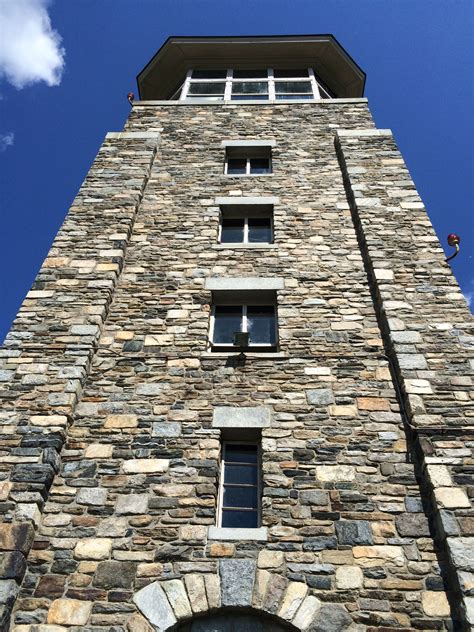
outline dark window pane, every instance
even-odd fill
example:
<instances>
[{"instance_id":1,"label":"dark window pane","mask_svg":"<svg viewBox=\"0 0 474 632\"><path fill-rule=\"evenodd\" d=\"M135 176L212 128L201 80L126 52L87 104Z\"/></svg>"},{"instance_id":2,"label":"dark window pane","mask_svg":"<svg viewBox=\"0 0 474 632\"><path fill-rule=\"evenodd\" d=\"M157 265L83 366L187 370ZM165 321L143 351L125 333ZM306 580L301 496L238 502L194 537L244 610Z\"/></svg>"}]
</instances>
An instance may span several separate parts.
<instances>
[{"instance_id":1,"label":"dark window pane","mask_svg":"<svg viewBox=\"0 0 474 632\"><path fill-rule=\"evenodd\" d=\"M250 343L257 345L258 344L267 344L276 345L275 319L275 311L273 306L248 306L247 312L249 337Z\"/></svg>"},{"instance_id":2,"label":"dark window pane","mask_svg":"<svg viewBox=\"0 0 474 632\"><path fill-rule=\"evenodd\" d=\"M243 243L244 235L244 219L236 219L222 218L221 243Z\"/></svg>"},{"instance_id":3,"label":"dark window pane","mask_svg":"<svg viewBox=\"0 0 474 632\"><path fill-rule=\"evenodd\" d=\"M242 310L241 306L216 306L215 311L214 331L213 340L214 344L232 344L233 342L234 333L241 331L242 314Z\"/></svg>"},{"instance_id":4,"label":"dark window pane","mask_svg":"<svg viewBox=\"0 0 474 632\"><path fill-rule=\"evenodd\" d=\"M271 243L272 239L271 221L270 218L249 218L248 223L248 241L251 243Z\"/></svg>"},{"instance_id":5,"label":"dark window pane","mask_svg":"<svg viewBox=\"0 0 474 632\"><path fill-rule=\"evenodd\" d=\"M233 78L241 79L241 78L245 79L250 78L267 78L268 74L266 69L248 69L238 70L234 69L233 74Z\"/></svg>"},{"instance_id":6,"label":"dark window pane","mask_svg":"<svg viewBox=\"0 0 474 632\"><path fill-rule=\"evenodd\" d=\"M192 95L223 95L225 88L225 82L208 82L210 83L202 82L190 83L190 84L188 93Z\"/></svg>"},{"instance_id":7,"label":"dark window pane","mask_svg":"<svg viewBox=\"0 0 474 632\"><path fill-rule=\"evenodd\" d=\"M228 158L227 174L246 174L246 166L247 160L244 158Z\"/></svg>"},{"instance_id":8,"label":"dark window pane","mask_svg":"<svg viewBox=\"0 0 474 632\"><path fill-rule=\"evenodd\" d=\"M260 95L262 94L235 95L235 94L231 96L231 100L268 100L268 94Z\"/></svg>"},{"instance_id":9,"label":"dark window pane","mask_svg":"<svg viewBox=\"0 0 474 632\"><path fill-rule=\"evenodd\" d=\"M244 508L257 508L257 487L242 487L236 486L236 487L224 485L224 490L223 507Z\"/></svg>"},{"instance_id":10,"label":"dark window pane","mask_svg":"<svg viewBox=\"0 0 474 632\"><path fill-rule=\"evenodd\" d=\"M234 82L232 85L232 94L249 94L268 93L268 86L267 82Z\"/></svg>"},{"instance_id":11,"label":"dark window pane","mask_svg":"<svg viewBox=\"0 0 474 632\"><path fill-rule=\"evenodd\" d=\"M226 464L225 469L224 482L227 484L239 484L237 483L257 485L257 468L253 465L238 465Z\"/></svg>"},{"instance_id":12,"label":"dark window pane","mask_svg":"<svg viewBox=\"0 0 474 632\"><path fill-rule=\"evenodd\" d=\"M226 444L224 452L224 462L251 463L257 463L257 445L235 444Z\"/></svg>"},{"instance_id":13,"label":"dark window pane","mask_svg":"<svg viewBox=\"0 0 474 632\"><path fill-rule=\"evenodd\" d=\"M276 99L279 100L285 100L283 99L291 100L295 100L302 99L309 100L314 99L313 94L278 94L280 95L276 95Z\"/></svg>"},{"instance_id":14,"label":"dark window pane","mask_svg":"<svg viewBox=\"0 0 474 632\"><path fill-rule=\"evenodd\" d=\"M270 164L270 160L267 158L250 158L250 172L253 174L266 174L271 172Z\"/></svg>"},{"instance_id":15,"label":"dark window pane","mask_svg":"<svg viewBox=\"0 0 474 632\"><path fill-rule=\"evenodd\" d=\"M227 75L227 70L193 70L192 75L192 79L218 79L222 78L225 79Z\"/></svg>"},{"instance_id":16,"label":"dark window pane","mask_svg":"<svg viewBox=\"0 0 474 632\"><path fill-rule=\"evenodd\" d=\"M275 82L275 88L276 94L289 93L312 93L312 89L310 81L281 81L279 82Z\"/></svg>"},{"instance_id":17,"label":"dark window pane","mask_svg":"<svg viewBox=\"0 0 474 632\"><path fill-rule=\"evenodd\" d=\"M255 511L243 511L223 510L222 515L222 527L237 528L258 528L258 513Z\"/></svg>"},{"instance_id":18,"label":"dark window pane","mask_svg":"<svg viewBox=\"0 0 474 632\"><path fill-rule=\"evenodd\" d=\"M304 69L274 69L274 78L283 78L308 77L308 69L306 68Z\"/></svg>"}]
</instances>

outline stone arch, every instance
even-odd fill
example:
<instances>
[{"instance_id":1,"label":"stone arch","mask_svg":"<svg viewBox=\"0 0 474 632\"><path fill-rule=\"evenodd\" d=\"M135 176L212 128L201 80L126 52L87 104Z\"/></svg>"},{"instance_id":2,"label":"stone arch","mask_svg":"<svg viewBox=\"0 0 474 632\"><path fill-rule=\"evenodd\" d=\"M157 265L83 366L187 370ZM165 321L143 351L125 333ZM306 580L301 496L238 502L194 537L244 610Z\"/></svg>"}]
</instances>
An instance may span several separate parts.
<instances>
[{"instance_id":1,"label":"stone arch","mask_svg":"<svg viewBox=\"0 0 474 632\"><path fill-rule=\"evenodd\" d=\"M317 597L310 594L307 585L303 582L289 580L281 575L257 568L255 560L241 559L220 560L217 573L188 573L181 578L165 579L154 581L135 593L133 599L138 609L156 632L185 632L186 627L181 624L198 619L204 615L222 613L249 613L255 618L258 613L277 621L282 629L304 632L310 629L315 632L342 631L352 624L352 619L342 606L331 604L323 605Z\"/></svg>"}]
</instances>

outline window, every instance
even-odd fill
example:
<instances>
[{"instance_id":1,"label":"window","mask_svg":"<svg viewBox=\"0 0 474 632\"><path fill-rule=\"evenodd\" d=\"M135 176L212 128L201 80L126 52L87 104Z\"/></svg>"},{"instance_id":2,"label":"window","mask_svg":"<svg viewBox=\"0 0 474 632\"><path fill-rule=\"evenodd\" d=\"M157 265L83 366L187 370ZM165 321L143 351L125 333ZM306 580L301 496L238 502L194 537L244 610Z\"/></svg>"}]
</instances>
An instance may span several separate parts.
<instances>
[{"instance_id":1,"label":"window","mask_svg":"<svg viewBox=\"0 0 474 632\"><path fill-rule=\"evenodd\" d=\"M224 173L228 175L267 175L272 172L271 153L271 149L269 146L259 147L227 147L226 152L226 156L224 169Z\"/></svg>"},{"instance_id":2,"label":"window","mask_svg":"<svg viewBox=\"0 0 474 632\"><path fill-rule=\"evenodd\" d=\"M259 443L225 441L222 446L222 455L219 496L218 526L232 528L258 528L260 524L261 484L260 476L261 466L261 459Z\"/></svg>"},{"instance_id":3,"label":"window","mask_svg":"<svg viewBox=\"0 0 474 632\"><path fill-rule=\"evenodd\" d=\"M219 239L220 244L269 244L273 242L273 207L265 205L244 205L242 207L232 205L221 207L221 213Z\"/></svg>"},{"instance_id":4,"label":"window","mask_svg":"<svg viewBox=\"0 0 474 632\"><path fill-rule=\"evenodd\" d=\"M313 68L299 69L270 69L241 69L189 70L182 88L180 99L188 101L198 99L218 101L230 101L259 100L266 101L304 99L321 99L334 98L335 96L315 73Z\"/></svg>"},{"instance_id":5,"label":"window","mask_svg":"<svg viewBox=\"0 0 474 632\"><path fill-rule=\"evenodd\" d=\"M245 300L240 303L236 298L237 292L218 293L212 309L209 336L213 351L232 348L240 349L240 343L236 344L236 334L243 333L248 333L248 347L256 351L274 351L277 344L277 324L276 303L273 292L248 292L241 295Z\"/></svg>"}]
</instances>

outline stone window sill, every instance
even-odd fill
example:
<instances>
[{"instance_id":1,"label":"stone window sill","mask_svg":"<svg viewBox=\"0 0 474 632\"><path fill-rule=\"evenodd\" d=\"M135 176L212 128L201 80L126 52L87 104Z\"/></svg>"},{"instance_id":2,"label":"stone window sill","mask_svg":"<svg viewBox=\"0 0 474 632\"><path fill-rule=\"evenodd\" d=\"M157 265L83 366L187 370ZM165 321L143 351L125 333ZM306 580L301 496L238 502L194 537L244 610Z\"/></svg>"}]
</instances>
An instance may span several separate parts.
<instances>
[{"instance_id":1,"label":"stone window sill","mask_svg":"<svg viewBox=\"0 0 474 632\"><path fill-rule=\"evenodd\" d=\"M233 243L235 244L229 243L231 244L216 244L212 245L213 249L223 250L232 249L237 249L260 250L276 249L279 247L275 244L253 244L249 243L243 244Z\"/></svg>"},{"instance_id":2,"label":"stone window sill","mask_svg":"<svg viewBox=\"0 0 474 632\"><path fill-rule=\"evenodd\" d=\"M233 541L268 541L268 531L267 527L253 528L226 528L211 526L208 529L208 540Z\"/></svg>"},{"instance_id":3,"label":"stone window sill","mask_svg":"<svg viewBox=\"0 0 474 632\"><path fill-rule=\"evenodd\" d=\"M289 356L287 354L280 352L258 353L260 352L244 352L245 357L258 358L267 358L272 359L279 358L288 359ZM221 359L226 357L237 356L241 355L240 352L228 351L230 352L205 352L200 355L201 358L213 359L211 358Z\"/></svg>"}]
</instances>

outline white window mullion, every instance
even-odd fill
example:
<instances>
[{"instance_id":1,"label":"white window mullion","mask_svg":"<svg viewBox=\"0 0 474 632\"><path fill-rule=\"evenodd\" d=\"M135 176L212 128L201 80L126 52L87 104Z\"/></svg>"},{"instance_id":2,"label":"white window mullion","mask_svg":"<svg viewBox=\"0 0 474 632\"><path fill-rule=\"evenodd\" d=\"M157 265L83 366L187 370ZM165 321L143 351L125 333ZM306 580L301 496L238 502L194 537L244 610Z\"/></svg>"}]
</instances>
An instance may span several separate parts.
<instances>
[{"instance_id":1,"label":"white window mullion","mask_svg":"<svg viewBox=\"0 0 474 632\"><path fill-rule=\"evenodd\" d=\"M189 89L190 82L192 74L192 69L187 71L186 78L184 82L180 98L179 100L185 100L187 97Z\"/></svg>"},{"instance_id":2,"label":"white window mullion","mask_svg":"<svg viewBox=\"0 0 474 632\"><path fill-rule=\"evenodd\" d=\"M232 85L233 70L231 69L227 69L226 82L224 96L224 101L231 101Z\"/></svg>"},{"instance_id":3,"label":"white window mullion","mask_svg":"<svg viewBox=\"0 0 474 632\"><path fill-rule=\"evenodd\" d=\"M248 217L245 217L244 220L244 228L243 243L248 243Z\"/></svg>"},{"instance_id":4,"label":"white window mullion","mask_svg":"<svg viewBox=\"0 0 474 632\"><path fill-rule=\"evenodd\" d=\"M269 93L268 91L270 101L274 101L276 99L275 94L275 83L274 79L273 68L269 68L268 71L268 87Z\"/></svg>"},{"instance_id":5,"label":"white window mullion","mask_svg":"<svg viewBox=\"0 0 474 632\"><path fill-rule=\"evenodd\" d=\"M246 175L250 175L250 159L251 158L247 157L246 162Z\"/></svg>"},{"instance_id":6,"label":"white window mullion","mask_svg":"<svg viewBox=\"0 0 474 632\"><path fill-rule=\"evenodd\" d=\"M246 332L248 331L247 326L248 326L247 315L247 305L243 305L242 308L242 332Z\"/></svg>"},{"instance_id":7,"label":"white window mullion","mask_svg":"<svg viewBox=\"0 0 474 632\"><path fill-rule=\"evenodd\" d=\"M319 87L315 77L314 72L312 68L308 68L310 80L312 87L314 98L318 100L321 99L320 93L319 91Z\"/></svg>"},{"instance_id":8,"label":"white window mullion","mask_svg":"<svg viewBox=\"0 0 474 632\"><path fill-rule=\"evenodd\" d=\"M212 306L211 314L210 318L209 337L209 343L212 347L213 341L214 332L215 324L215 306Z\"/></svg>"}]
</instances>

